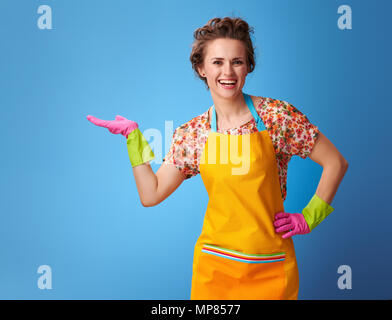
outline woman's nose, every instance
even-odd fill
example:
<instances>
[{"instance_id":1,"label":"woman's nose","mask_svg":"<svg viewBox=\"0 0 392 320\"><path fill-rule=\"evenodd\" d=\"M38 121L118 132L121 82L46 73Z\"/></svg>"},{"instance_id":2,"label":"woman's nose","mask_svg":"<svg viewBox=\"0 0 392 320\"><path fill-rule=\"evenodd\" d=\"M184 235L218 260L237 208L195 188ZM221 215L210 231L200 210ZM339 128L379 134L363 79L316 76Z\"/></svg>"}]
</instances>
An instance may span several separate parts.
<instances>
[{"instance_id":1,"label":"woman's nose","mask_svg":"<svg viewBox=\"0 0 392 320\"><path fill-rule=\"evenodd\" d=\"M233 74L233 68L230 62L228 64L227 62L224 66L223 70L225 75L230 76Z\"/></svg>"}]
</instances>

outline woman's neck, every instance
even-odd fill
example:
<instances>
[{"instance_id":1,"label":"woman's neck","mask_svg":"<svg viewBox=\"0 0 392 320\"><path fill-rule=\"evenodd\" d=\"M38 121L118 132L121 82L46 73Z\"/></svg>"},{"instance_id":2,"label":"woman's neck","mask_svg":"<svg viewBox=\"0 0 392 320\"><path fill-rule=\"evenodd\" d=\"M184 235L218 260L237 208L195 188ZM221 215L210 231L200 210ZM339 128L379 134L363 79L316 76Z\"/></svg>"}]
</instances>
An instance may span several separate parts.
<instances>
[{"instance_id":1,"label":"woman's neck","mask_svg":"<svg viewBox=\"0 0 392 320\"><path fill-rule=\"evenodd\" d=\"M244 98L242 92L233 99L223 99L212 94L215 108L217 114L217 118L218 118L226 123L235 123L238 119L243 117L247 115L249 111Z\"/></svg>"}]
</instances>

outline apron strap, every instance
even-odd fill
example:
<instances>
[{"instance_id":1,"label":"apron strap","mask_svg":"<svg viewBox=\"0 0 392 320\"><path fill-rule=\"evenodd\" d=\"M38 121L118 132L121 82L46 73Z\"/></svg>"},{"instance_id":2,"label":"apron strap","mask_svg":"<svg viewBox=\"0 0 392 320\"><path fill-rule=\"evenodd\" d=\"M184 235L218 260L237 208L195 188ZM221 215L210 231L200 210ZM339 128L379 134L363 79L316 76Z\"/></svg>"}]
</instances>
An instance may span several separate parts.
<instances>
[{"instance_id":1,"label":"apron strap","mask_svg":"<svg viewBox=\"0 0 392 320\"><path fill-rule=\"evenodd\" d=\"M258 114L255 108L252 100L250 96L249 95L244 93L244 95L243 93L247 105L249 109L255 120L258 131L261 131L266 130L266 129L262 120Z\"/></svg>"},{"instance_id":2,"label":"apron strap","mask_svg":"<svg viewBox=\"0 0 392 320\"><path fill-rule=\"evenodd\" d=\"M211 131L213 132L217 132L216 114L216 112L213 104L212 108L212 112L211 125Z\"/></svg>"},{"instance_id":3,"label":"apron strap","mask_svg":"<svg viewBox=\"0 0 392 320\"><path fill-rule=\"evenodd\" d=\"M251 98L248 94L243 93L244 98L247 105L252 115L255 120L258 131L262 131L266 129L262 120L258 114L254 106L253 102ZM217 129L216 112L213 104L212 109L211 129L212 132L217 132Z\"/></svg>"}]
</instances>

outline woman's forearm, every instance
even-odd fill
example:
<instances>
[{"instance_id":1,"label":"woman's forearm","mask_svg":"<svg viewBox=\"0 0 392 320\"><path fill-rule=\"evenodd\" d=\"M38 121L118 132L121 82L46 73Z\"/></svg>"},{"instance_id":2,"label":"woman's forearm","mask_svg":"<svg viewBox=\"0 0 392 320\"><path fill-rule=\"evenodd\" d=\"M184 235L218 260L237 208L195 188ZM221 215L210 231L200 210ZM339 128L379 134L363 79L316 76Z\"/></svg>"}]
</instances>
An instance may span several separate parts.
<instances>
[{"instance_id":1,"label":"woman's forearm","mask_svg":"<svg viewBox=\"0 0 392 320\"><path fill-rule=\"evenodd\" d=\"M331 204L341 182L348 168L348 162L343 158L337 160L330 163L325 164L323 168L322 174L316 192L317 196L319 197L329 204Z\"/></svg>"},{"instance_id":2,"label":"woman's forearm","mask_svg":"<svg viewBox=\"0 0 392 320\"><path fill-rule=\"evenodd\" d=\"M155 174L147 161L146 163L133 167L133 172L135 179L140 199L143 206L148 207L154 206L160 203L176 190L181 184L185 180L185 176L173 165L162 164Z\"/></svg>"},{"instance_id":3,"label":"woman's forearm","mask_svg":"<svg viewBox=\"0 0 392 320\"><path fill-rule=\"evenodd\" d=\"M155 205L157 188L158 184L158 180L149 163L143 163L143 164L133 167L133 172L139 195L142 205L147 207Z\"/></svg>"}]
</instances>

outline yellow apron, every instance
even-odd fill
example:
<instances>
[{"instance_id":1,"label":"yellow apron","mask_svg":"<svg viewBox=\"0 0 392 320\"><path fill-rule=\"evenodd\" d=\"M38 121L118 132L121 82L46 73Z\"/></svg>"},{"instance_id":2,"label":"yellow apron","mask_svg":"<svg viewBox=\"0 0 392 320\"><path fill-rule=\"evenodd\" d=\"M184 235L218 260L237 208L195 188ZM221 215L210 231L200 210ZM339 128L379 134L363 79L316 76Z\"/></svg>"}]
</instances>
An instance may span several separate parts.
<instances>
[{"instance_id":1,"label":"yellow apron","mask_svg":"<svg viewBox=\"0 0 392 320\"><path fill-rule=\"evenodd\" d=\"M235 300L248 299L297 299L299 281L297 263L292 239L282 239L281 234L276 234L273 223L275 213L284 211L274 147L261 119L257 113L250 96L244 93L245 101L255 119L258 131L250 134L240 135L227 135L216 132L216 114L213 106L212 113L211 128L200 160L200 173L209 196L209 200L201 234L196 243L194 252L191 299Z\"/></svg>"}]
</instances>

